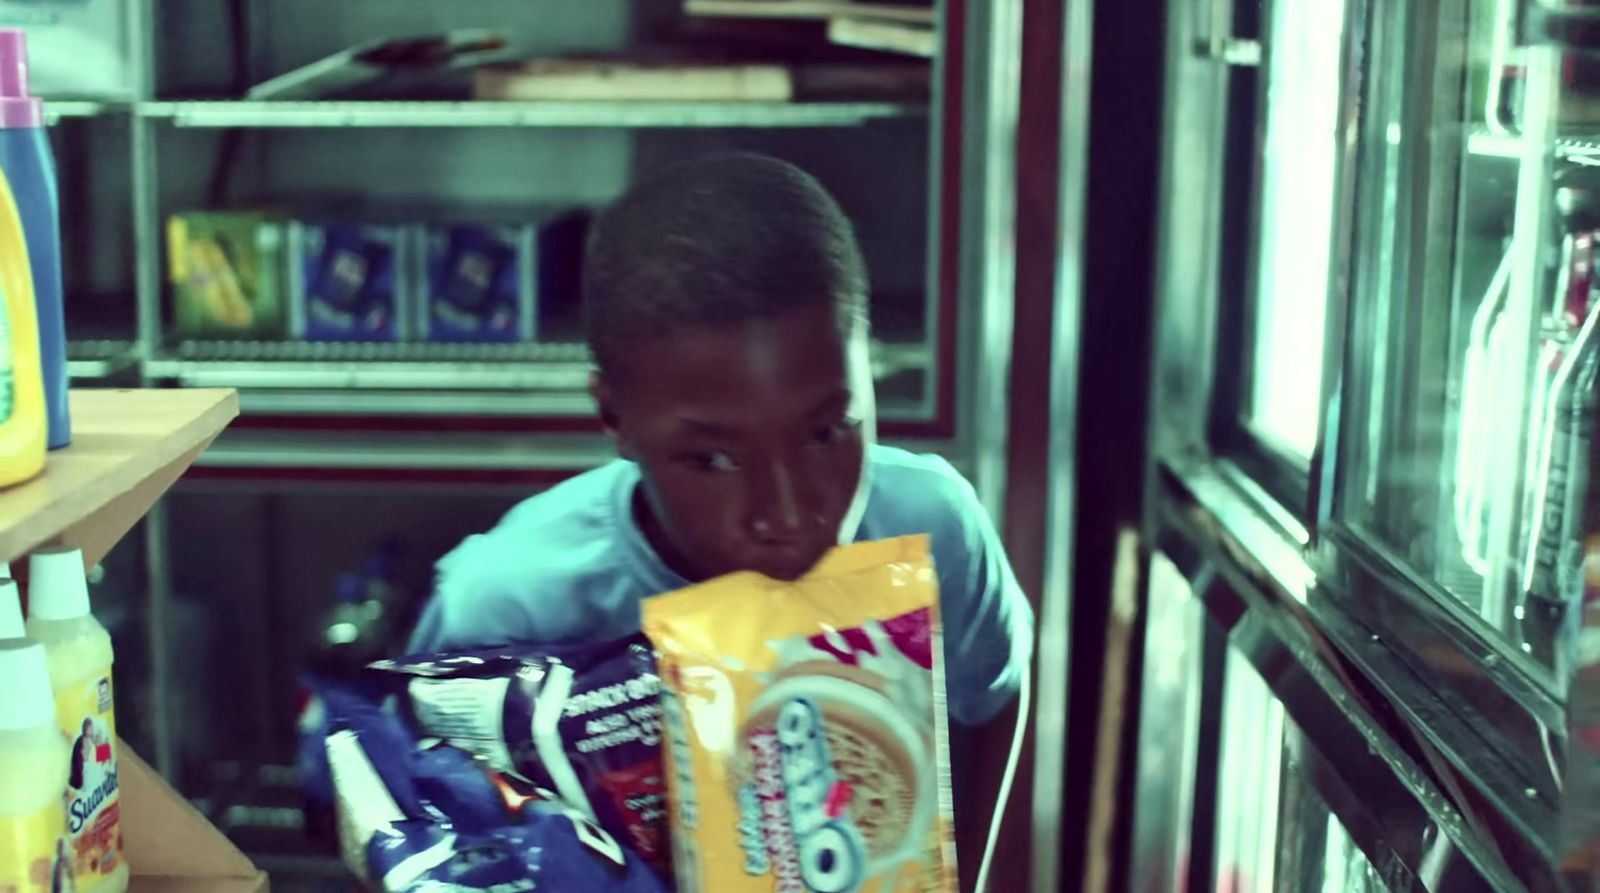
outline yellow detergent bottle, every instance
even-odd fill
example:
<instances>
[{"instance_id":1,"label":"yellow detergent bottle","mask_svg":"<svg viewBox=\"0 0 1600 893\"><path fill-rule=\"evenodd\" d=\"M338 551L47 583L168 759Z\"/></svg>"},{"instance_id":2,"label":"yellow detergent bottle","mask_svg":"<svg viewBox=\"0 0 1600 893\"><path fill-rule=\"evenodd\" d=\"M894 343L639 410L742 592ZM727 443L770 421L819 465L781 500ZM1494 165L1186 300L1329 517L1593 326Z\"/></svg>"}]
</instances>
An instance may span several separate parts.
<instances>
[{"instance_id":1,"label":"yellow detergent bottle","mask_svg":"<svg viewBox=\"0 0 1600 893\"><path fill-rule=\"evenodd\" d=\"M35 477L43 470L45 462L46 423L39 336L27 247L17 207L8 182L0 172L0 487L13 485Z\"/></svg>"}]
</instances>

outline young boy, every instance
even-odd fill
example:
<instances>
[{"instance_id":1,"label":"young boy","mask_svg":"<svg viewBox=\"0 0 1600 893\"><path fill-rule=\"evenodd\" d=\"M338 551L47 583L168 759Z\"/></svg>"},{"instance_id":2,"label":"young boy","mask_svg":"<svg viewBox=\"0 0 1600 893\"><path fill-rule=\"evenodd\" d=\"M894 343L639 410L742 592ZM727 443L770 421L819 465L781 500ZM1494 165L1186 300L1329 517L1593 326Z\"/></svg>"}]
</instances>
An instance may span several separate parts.
<instances>
[{"instance_id":1,"label":"young boy","mask_svg":"<svg viewBox=\"0 0 1600 893\"><path fill-rule=\"evenodd\" d=\"M801 577L832 545L857 540L929 533L941 587L950 715L959 725L981 726L1012 701L1032 653L1032 615L990 521L969 484L944 460L876 445L866 326L867 274L850 224L832 198L808 174L775 159L740 154L684 164L633 190L597 224L586 267L585 297L589 340L597 363L591 390L622 458L522 502L491 532L470 538L438 564L437 592L411 642L415 651L528 642L607 640L639 631L641 599L732 571L754 569L781 580Z\"/></svg>"}]
</instances>

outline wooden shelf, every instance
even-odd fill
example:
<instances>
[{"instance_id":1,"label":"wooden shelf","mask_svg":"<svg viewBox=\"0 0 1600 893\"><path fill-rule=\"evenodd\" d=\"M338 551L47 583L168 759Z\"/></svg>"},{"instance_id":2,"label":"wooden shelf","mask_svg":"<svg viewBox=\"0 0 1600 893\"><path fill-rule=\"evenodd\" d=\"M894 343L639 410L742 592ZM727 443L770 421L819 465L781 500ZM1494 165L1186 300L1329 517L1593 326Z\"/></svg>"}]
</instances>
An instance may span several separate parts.
<instances>
[{"instance_id":1,"label":"wooden shelf","mask_svg":"<svg viewBox=\"0 0 1600 893\"><path fill-rule=\"evenodd\" d=\"M69 447L51 453L42 476L0 492L0 557L15 561L45 543L60 543L84 549L86 565L94 565L156 501L238 413L238 398L233 390L73 390L70 397L75 439ZM138 893L266 893L266 877L124 743L119 758L122 823L127 855L134 872L129 890Z\"/></svg>"},{"instance_id":2,"label":"wooden shelf","mask_svg":"<svg viewBox=\"0 0 1600 893\"><path fill-rule=\"evenodd\" d=\"M59 542L83 548L87 564L97 564L113 544L134 524L238 413L237 395L232 390L75 390L70 394L75 437L72 446L50 453L45 472L36 479L0 492L0 560L14 560L45 543Z\"/></svg>"}]
</instances>

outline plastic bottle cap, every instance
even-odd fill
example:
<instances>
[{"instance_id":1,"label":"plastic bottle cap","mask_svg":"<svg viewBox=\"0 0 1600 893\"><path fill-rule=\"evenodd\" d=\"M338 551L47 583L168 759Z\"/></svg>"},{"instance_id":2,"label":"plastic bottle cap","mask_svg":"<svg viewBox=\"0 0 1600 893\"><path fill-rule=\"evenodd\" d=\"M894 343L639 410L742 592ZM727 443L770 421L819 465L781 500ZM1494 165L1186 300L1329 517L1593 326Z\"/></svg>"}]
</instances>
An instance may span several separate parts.
<instances>
[{"instance_id":1,"label":"plastic bottle cap","mask_svg":"<svg viewBox=\"0 0 1600 893\"><path fill-rule=\"evenodd\" d=\"M56 712L44 646L29 640L9 639L0 641L0 678L5 680L5 697L0 699L0 730L20 730L56 723Z\"/></svg>"},{"instance_id":2,"label":"plastic bottle cap","mask_svg":"<svg viewBox=\"0 0 1600 893\"><path fill-rule=\"evenodd\" d=\"M30 614L33 619L50 621L71 620L90 615L90 605L82 551L76 548L43 549L32 554L29 562Z\"/></svg>"},{"instance_id":3,"label":"plastic bottle cap","mask_svg":"<svg viewBox=\"0 0 1600 893\"><path fill-rule=\"evenodd\" d=\"M43 105L41 100L30 93L28 58L25 33L19 28L0 29L0 128L9 129L42 127L44 123Z\"/></svg>"}]
</instances>

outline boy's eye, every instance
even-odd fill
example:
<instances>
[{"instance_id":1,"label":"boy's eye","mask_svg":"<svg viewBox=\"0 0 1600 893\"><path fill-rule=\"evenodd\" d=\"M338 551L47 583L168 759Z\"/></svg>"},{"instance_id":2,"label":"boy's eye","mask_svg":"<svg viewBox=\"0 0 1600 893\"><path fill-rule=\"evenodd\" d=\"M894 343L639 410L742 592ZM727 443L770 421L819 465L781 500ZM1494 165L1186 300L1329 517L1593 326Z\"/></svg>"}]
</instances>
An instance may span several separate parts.
<instances>
[{"instance_id":1,"label":"boy's eye","mask_svg":"<svg viewBox=\"0 0 1600 893\"><path fill-rule=\"evenodd\" d=\"M820 446L831 446L847 441L853 436L860 424L859 420L846 418L820 427L813 433L813 444Z\"/></svg>"},{"instance_id":2,"label":"boy's eye","mask_svg":"<svg viewBox=\"0 0 1600 893\"><path fill-rule=\"evenodd\" d=\"M729 453L714 450L692 453L686 457L686 461L689 465L697 470L708 472L729 472L738 470L738 464Z\"/></svg>"}]
</instances>

